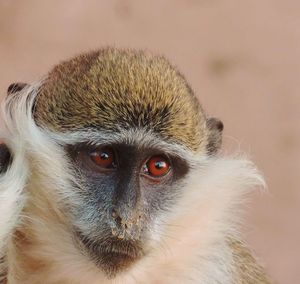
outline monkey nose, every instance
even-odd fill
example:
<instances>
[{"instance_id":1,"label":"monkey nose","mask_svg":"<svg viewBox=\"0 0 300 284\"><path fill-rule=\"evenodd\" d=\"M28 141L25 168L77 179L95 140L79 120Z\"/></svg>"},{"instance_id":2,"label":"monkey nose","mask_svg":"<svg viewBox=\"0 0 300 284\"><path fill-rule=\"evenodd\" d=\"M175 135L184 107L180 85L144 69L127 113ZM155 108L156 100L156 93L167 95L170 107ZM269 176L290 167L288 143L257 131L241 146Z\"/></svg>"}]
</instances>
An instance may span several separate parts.
<instances>
[{"instance_id":1,"label":"monkey nose","mask_svg":"<svg viewBox=\"0 0 300 284\"><path fill-rule=\"evenodd\" d=\"M130 215L124 214L120 214L119 211L115 208L113 208L111 212L111 216L114 221L114 226L112 227L112 231L113 235L123 239L124 238L136 238L139 236L140 232L140 222L141 216L137 214Z\"/></svg>"}]
</instances>

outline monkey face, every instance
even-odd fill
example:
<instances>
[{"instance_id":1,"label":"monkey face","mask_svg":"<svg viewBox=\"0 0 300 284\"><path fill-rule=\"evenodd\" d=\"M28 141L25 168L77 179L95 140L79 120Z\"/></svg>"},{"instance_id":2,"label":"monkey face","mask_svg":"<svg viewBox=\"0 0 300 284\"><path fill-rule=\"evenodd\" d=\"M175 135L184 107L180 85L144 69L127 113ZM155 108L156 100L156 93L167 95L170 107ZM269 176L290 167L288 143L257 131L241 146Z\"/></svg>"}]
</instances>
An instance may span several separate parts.
<instances>
[{"instance_id":1,"label":"monkey face","mask_svg":"<svg viewBox=\"0 0 300 284\"><path fill-rule=\"evenodd\" d=\"M65 187L63 179L67 179L64 174L57 172L61 165L56 162L54 169L58 189L51 189L46 195L53 192L61 194L53 203L63 204L59 210L68 216L72 235L78 248L103 270L112 275L126 268L141 257L150 253L163 231L163 223L182 192L184 176L187 175L195 157L212 153L219 147L222 127L212 120L207 119L198 101L182 75L163 58L140 52L105 49L76 57L57 66L50 72L39 88L33 108L33 119L38 128L45 131L47 135L59 140L58 144L64 149L69 165L66 169L71 171L72 185ZM42 174L49 175L49 169L44 167ZM62 163L67 159L59 157ZM47 160L53 159L49 153ZM45 182L49 184L47 177Z\"/></svg>"},{"instance_id":2,"label":"monkey face","mask_svg":"<svg viewBox=\"0 0 300 284\"><path fill-rule=\"evenodd\" d=\"M111 275L127 267L149 252L160 232L160 216L170 210L180 192L182 179L188 172L189 167L187 162L182 158L163 150L158 147L148 146L141 147L133 144L119 143L115 142L114 144L98 145L93 145L86 143L68 146L67 151L71 162L74 166L79 186L75 189L82 200L79 205L70 212L72 216L75 237L79 246L85 250L95 263Z\"/></svg>"}]
</instances>

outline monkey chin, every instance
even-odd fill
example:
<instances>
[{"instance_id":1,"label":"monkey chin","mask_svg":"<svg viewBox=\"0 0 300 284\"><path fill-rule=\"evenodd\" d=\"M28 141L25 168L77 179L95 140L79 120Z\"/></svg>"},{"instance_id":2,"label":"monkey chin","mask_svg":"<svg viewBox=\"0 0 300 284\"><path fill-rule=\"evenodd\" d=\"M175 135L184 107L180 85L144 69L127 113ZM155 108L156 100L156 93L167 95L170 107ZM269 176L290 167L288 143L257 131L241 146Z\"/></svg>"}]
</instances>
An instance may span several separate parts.
<instances>
[{"instance_id":1,"label":"monkey chin","mask_svg":"<svg viewBox=\"0 0 300 284\"><path fill-rule=\"evenodd\" d=\"M142 242L139 240L121 239L114 236L106 236L100 239L92 239L78 231L76 233L76 238L79 243L80 249L84 251L97 267L105 273L107 277L111 279L117 276L118 274L127 270L142 257L146 254L142 246Z\"/></svg>"}]
</instances>

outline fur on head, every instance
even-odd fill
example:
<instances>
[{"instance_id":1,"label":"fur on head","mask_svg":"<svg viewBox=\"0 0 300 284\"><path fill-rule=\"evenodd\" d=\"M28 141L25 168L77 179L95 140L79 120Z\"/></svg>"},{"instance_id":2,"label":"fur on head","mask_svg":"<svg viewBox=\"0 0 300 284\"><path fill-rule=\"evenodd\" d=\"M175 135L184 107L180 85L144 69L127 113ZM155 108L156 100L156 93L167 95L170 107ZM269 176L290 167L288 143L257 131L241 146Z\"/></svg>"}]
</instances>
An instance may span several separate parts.
<instances>
[{"instance_id":1,"label":"fur on head","mask_svg":"<svg viewBox=\"0 0 300 284\"><path fill-rule=\"evenodd\" d=\"M214 136L222 131L222 126L213 124L211 120L207 121L204 113L198 101L183 76L164 58L140 51L104 49L76 57L57 66L50 72L42 87L38 96L34 113L35 119L38 125L62 132L86 129L99 129L117 132L121 129L143 129L152 131L165 140L183 145L194 151L205 151L205 147L210 143L208 129L212 131L217 130Z\"/></svg>"}]
</instances>

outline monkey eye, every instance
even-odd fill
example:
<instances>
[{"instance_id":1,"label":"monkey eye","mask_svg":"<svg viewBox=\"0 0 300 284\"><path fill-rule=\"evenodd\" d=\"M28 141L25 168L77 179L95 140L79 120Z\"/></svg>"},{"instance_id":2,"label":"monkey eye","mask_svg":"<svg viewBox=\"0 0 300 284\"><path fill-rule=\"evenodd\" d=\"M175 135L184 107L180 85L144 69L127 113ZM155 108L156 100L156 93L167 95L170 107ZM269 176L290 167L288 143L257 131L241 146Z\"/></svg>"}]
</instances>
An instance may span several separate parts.
<instances>
[{"instance_id":1,"label":"monkey eye","mask_svg":"<svg viewBox=\"0 0 300 284\"><path fill-rule=\"evenodd\" d=\"M166 157L162 156L154 156L150 158L149 158L147 162L144 164L143 169L143 173L145 173L151 176L152 177L159 178L164 176L169 172L170 168L170 163L168 159Z\"/></svg>"},{"instance_id":2,"label":"monkey eye","mask_svg":"<svg viewBox=\"0 0 300 284\"><path fill-rule=\"evenodd\" d=\"M97 166L101 168L108 169L114 168L116 167L115 158L114 152L112 148L108 147L102 147L104 148L96 149L94 150L89 153L90 158Z\"/></svg>"}]
</instances>

